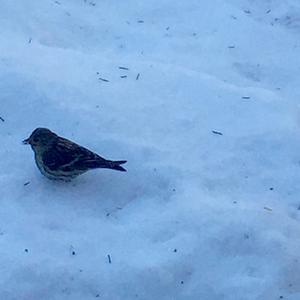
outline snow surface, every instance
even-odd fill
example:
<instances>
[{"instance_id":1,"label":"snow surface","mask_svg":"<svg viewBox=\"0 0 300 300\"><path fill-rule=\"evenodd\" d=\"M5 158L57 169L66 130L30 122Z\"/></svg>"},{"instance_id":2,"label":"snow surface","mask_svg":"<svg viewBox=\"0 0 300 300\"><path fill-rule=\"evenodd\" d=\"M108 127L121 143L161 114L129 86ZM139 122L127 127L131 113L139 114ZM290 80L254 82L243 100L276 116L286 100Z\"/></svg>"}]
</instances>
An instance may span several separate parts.
<instances>
[{"instance_id":1,"label":"snow surface","mask_svg":"<svg viewBox=\"0 0 300 300\"><path fill-rule=\"evenodd\" d=\"M300 198L300 128L299 91L300 4L299 0L161 0L133 1L102 0L12 1L0 2L0 105L1 165L0 176L1 192L0 223L0 300L105 299L114 300L151 299L168 300L247 300L300 299ZM46 127L89 148L110 159L127 159L127 173L104 170L90 171L69 184L52 182L43 177L35 166L31 149L20 144L35 127Z\"/></svg>"}]
</instances>

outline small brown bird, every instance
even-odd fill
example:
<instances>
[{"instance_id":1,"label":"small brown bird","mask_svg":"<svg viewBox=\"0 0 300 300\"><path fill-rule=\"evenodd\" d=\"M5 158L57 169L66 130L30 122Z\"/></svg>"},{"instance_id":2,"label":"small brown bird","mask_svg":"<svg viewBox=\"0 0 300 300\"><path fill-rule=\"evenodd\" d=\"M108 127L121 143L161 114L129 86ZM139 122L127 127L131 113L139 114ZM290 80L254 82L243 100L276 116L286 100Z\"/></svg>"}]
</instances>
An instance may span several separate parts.
<instances>
[{"instance_id":1,"label":"small brown bird","mask_svg":"<svg viewBox=\"0 0 300 300\"><path fill-rule=\"evenodd\" d=\"M116 161L107 160L87 149L71 141L59 136L48 129L44 128L37 128L32 133L29 138L23 141L24 144L30 144L35 155L35 159L37 166L43 175L50 179L68 181L89 170L99 168L107 168L122 171L127 171L120 165L126 163L126 160Z\"/></svg>"}]
</instances>

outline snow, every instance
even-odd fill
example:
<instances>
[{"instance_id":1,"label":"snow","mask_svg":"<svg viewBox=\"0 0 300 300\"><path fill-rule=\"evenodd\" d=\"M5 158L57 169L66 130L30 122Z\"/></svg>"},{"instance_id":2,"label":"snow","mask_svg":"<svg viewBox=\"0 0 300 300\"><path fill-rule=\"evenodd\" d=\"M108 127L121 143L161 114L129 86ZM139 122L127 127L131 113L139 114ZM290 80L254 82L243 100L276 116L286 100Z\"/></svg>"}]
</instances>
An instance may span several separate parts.
<instances>
[{"instance_id":1,"label":"snow","mask_svg":"<svg viewBox=\"0 0 300 300\"><path fill-rule=\"evenodd\" d=\"M0 230L0 299L11 300L109 299L118 300L146 299L175 300L247 300L300 299L300 231L299 170L300 156L299 65L300 3L295 0L225 0L201 1L157 0L139 1L77 0L78 1L1 1L0 8L0 75L1 106L0 135L2 139L0 182L1 187ZM95 170L80 176L70 184L50 181L43 177L35 166L31 149L20 143L37 127L46 127L110 159L127 159L127 173L105 170Z\"/></svg>"}]
</instances>

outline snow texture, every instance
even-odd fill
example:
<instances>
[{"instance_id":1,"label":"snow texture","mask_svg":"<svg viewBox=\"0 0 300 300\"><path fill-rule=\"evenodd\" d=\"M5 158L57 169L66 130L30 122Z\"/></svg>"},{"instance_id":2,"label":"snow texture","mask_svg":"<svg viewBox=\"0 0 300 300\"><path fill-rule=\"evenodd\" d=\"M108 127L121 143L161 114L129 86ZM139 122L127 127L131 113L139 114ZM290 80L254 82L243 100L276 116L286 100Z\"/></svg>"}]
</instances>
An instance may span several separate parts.
<instances>
[{"instance_id":1,"label":"snow texture","mask_svg":"<svg viewBox=\"0 0 300 300\"><path fill-rule=\"evenodd\" d=\"M1 188L0 229L0 300L80 300L84 299L127 300L139 299L148 300L253 300L300 299L300 198L300 130L299 91L300 4L298 0L149 0L145 1L129 0L60 0L25 0L0 2L0 134L2 143L0 181ZM31 149L20 143L37 127L45 127L90 149L109 159L128 160L126 173L109 170L90 171L70 183L52 182L43 177L35 166Z\"/></svg>"}]
</instances>

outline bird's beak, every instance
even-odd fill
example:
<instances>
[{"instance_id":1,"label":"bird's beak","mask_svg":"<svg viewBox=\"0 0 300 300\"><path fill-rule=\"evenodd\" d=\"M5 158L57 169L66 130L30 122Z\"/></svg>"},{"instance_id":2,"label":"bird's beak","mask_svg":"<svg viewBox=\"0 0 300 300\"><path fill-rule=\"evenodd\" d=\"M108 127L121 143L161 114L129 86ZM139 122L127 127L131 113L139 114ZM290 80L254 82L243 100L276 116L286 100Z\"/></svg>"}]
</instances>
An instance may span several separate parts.
<instances>
[{"instance_id":1,"label":"bird's beak","mask_svg":"<svg viewBox=\"0 0 300 300\"><path fill-rule=\"evenodd\" d=\"M29 144L29 138L28 138L24 140L23 141L22 143L26 145Z\"/></svg>"}]
</instances>

